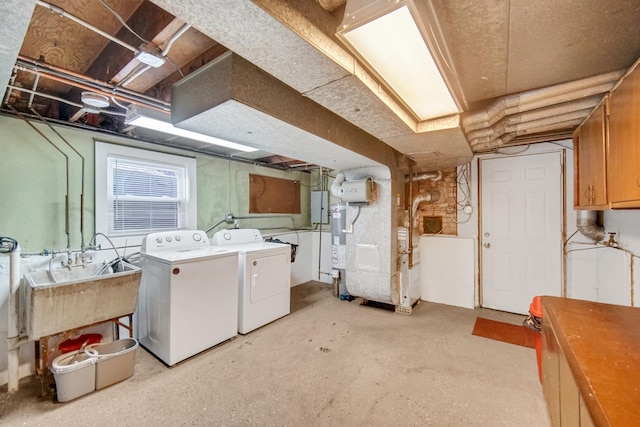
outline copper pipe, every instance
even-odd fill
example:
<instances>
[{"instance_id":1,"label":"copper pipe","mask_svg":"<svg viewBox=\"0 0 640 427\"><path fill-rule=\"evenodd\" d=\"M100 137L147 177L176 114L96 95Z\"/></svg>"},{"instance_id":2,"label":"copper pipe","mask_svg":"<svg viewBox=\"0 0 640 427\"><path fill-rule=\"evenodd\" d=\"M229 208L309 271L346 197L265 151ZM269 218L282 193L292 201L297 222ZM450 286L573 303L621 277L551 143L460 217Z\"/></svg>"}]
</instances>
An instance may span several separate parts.
<instances>
[{"instance_id":1,"label":"copper pipe","mask_svg":"<svg viewBox=\"0 0 640 427\"><path fill-rule=\"evenodd\" d=\"M33 66L45 68L83 80L103 87L103 90L107 90L108 87L110 91L117 91L125 93L151 101L161 105L165 105L170 108L170 103L143 94L129 89L119 87L108 82L88 76L50 64L41 62L31 58L19 54L18 59L33 65ZM16 65L20 65L17 61ZM38 69L33 71L39 71ZM110 94L114 92L109 92Z\"/></svg>"},{"instance_id":2,"label":"copper pipe","mask_svg":"<svg viewBox=\"0 0 640 427\"><path fill-rule=\"evenodd\" d=\"M22 68L23 70L34 74L43 76L49 79L65 84L77 87L86 90L102 94L106 96L115 98L122 101L143 106L166 114L167 110L157 106L148 104L143 101L128 97L124 95L117 94L101 88L92 87L92 86L74 81L63 77L60 77L46 73L42 71L33 70L28 68Z\"/></svg>"},{"instance_id":3,"label":"copper pipe","mask_svg":"<svg viewBox=\"0 0 640 427\"><path fill-rule=\"evenodd\" d=\"M69 156L54 143L45 135L30 122L27 118L15 109L12 105L7 105L15 114L32 128L36 132L52 146L65 157L66 163L66 184L65 207L65 232L67 239L67 248L69 251L71 247L70 242L70 234L69 199L70 184L69 175Z\"/></svg>"},{"instance_id":4,"label":"copper pipe","mask_svg":"<svg viewBox=\"0 0 640 427\"><path fill-rule=\"evenodd\" d=\"M84 229L84 204L85 182L85 157L66 139L43 117L37 112L38 111L31 106L31 111L44 123L69 147L81 158L81 183L80 206L80 226L81 246L81 250L85 250Z\"/></svg>"}]
</instances>

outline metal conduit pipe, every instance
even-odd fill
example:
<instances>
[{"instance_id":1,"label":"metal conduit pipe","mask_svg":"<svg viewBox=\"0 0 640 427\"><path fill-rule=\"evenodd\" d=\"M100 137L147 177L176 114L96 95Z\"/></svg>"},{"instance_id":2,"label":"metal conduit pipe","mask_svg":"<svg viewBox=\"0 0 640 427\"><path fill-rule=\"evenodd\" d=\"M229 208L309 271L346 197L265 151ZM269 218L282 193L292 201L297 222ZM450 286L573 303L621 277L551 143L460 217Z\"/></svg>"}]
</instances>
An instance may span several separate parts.
<instances>
[{"instance_id":1,"label":"metal conduit pipe","mask_svg":"<svg viewBox=\"0 0 640 427\"><path fill-rule=\"evenodd\" d=\"M185 32L191 28L191 24L184 24L179 30L174 33L168 41L161 53L162 56L167 56L174 42L182 36Z\"/></svg>"},{"instance_id":2,"label":"metal conduit pipe","mask_svg":"<svg viewBox=\"0 0 640 427\"><path fill-rule=\"evenodd\" d=\"M605 230L603 226L597 224L597 211L587 210L576 210L576 226L580 233L597 243L605 239Z\"/></svg>"},{"instance_id":3,"label":"metal conduit pipe","mask_svg":"<svg viewBox=\"0 0 640 427\"><path fill-rule=\"evenodd\" d=\"M7 84L8 89L4 98L3 104L8 104L9 101L11 96L12 89L15 88L14 83L15 85L15 81L17 74L15 70L14 70L10 78L9 82L8 86Z\"/></svg>"},{"instance_id":4,"label":"metal conduit pipe","mask_svg":"<svg viewBox=\"0 0 640 427\"><path fill-rule=\"evenodd\" d=\"M140 104L152 107L166 107L165 110L168 111L170 107L170 103L126 88L119 87L103 80L97 79L50 64L40 62L32 58L19 55L16 64L16 68L20 70L34 73L37 72L46 77L58 76L67 80L62 82L73 86L76 83L84 85L92 88L87 90L99 90L103 92L108 92L107 96L117 96L121 99L129 102L133 99L138 100L138 103L148 101L148 104Z\"/></svg>"},{"instance_id":5,"label":"metal conduit pipe","mask_svg":"<svg viewBox=\"0 0 640 427\"><path fill-rule=\"evenodd\" d=\"M39 81L40 76L38 75L36 75L34 79L33 88L32 86L32 91L30 94L28 103L28 107L31 108L35 95Z\"/></svg>"},{"instance_id":6,"label":"metal conduit pipe","mask_svg":"<svg viewBox=\"0 0 640 427\"><path fill-rule=\"evenodd\" d=\"M85 249L84 230L84 204L85 182L85 157L80 154L77 149L68 142L56 129L33 108L30 110L44 123L69 147L81 158L81 183L80 206L80 225L81 247L81 251L84 252L86 248Z\"/></svg>"},{"instance_id":7,"label":"metal conduit pipe","mask_svg":"<svg viewBox=\"0 0 640 427\"><path fill-rule=\"evenodd\" d=\"M136 54L140 53L138 48L128 44L81 19L59 7L49 3L40 0L36 0L36 4L42 7L49 9L53 13L58 15L61 17L65 17L79 24L116 43L125 48L130 50Z\"/></svg>"},{"instance_id":8,"label":"metal conduit pipe","mask_svg":"<svg viewBox=\"0 0 640 427\"><path fill-rule=\"evenodd\" d=\"M189 24L185 24L177 31L173 35L168 41L165 47L161 53L162 57L166 57L168 54L174 42L186 32L192 26ZM126 78L122 81L118 83L118 86L125 86L129 84L152 67L150 65L146 65Z\"/></svg>"},{"instance_id":9,"label":"metal conduit pipe","mask_svg":"<svg viewBox=\"0 0 640 427\"><path fill-rule=\"evenodd\" d=\"M77 87L86 90L102 94L106 96L115 98L125 102L143 106L158 111L165 113L170 110L170 106L160 106L156 104L127 95L115 93L115 89L111 90L108 88L101 87L94 84L85 83L81 83L64 77L60 77L42 70L35 70L31 68L16 66L20 70L42 75L51 80L57 81L61 83Z\"/></svg>"},{"instance_id":10,"label":"metal conduit pipe","mask_svg":"<svg viewBox=\"0 0 640 427\"><path fill-rule=\"evenodd\" d=\"M123 87L129 84L151 68L153 68L149 65L145 65L137 71L135 71L123 80L118 83L119 88L121 86Z\"/></svg>"},{"instance_id":11,"label":"metal conduit pipe","mask_svg":"<svg viewBox=\"0 0 640 427\"><path fill-rule=\"evenodd\" d=\"M12 85L7 85L7 87L13 90L16 90L21 92L30 93L46 98L54 100L60 102L79 108L85 107L81 104L72 102L56 96L52 95L45 94L40 92L24 88Z\"/></svg>"},{"instance_id":12,"label":"metal conduit pipe","mask_svg":"<svg viewBox=\"0 0 640 427\"><path fill-rule=\"evenodd\" d=\"M70 234L69 227L70 223L69 206L69 190L70 186L69 173L69 156L63 151L55 144L45 135L32 124L27 118L15 109L12 105L8 105L11 110L20 118L26 123L44 139L59 152L65 157L66 169L66 183L65 206L65 232L67 240L67 248L70 252L71 245L70 244Z\"/></svg>"}]
</instances>

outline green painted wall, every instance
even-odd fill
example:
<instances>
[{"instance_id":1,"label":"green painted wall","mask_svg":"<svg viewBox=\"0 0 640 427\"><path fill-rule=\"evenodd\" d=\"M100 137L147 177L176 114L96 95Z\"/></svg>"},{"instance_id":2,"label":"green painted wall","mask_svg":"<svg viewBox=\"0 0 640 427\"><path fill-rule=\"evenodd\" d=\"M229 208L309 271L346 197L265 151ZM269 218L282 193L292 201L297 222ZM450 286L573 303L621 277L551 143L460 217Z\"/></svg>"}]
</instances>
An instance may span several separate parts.
<instances>
[{"instance_id":1,"label":"green painted wall","mask_svg":"<svg viewBox=\"0 0 640 427\"><path fill-rule=\"evenodd\" d=\"M3 177L0 181L0 235L13 237L19 241L23 252L39 252L44 249L59 250L66 248L64 197L66 190L66 178L65 157L23 121L15 118L0 117L0 153ZM240 227L270 228L275 227L291 227L294 221L297 226L309 226L309 190L310 174L295 172L286 172L208 156L196 154L197 176L198 228L205 229L222 219L227 212L240 216L248 216L248 175L254 173L299 181L303 184L301 188L301 214L280 218L239 220ZM115 137L106 137L98 133L56 126L56 130L85 157L84 233L86 244L94 232L94 140L122 144L175 154L192 155L187 152ZM33 122L37 128L68 155L70 184L69 197L71 248L80 249L80 222L81 158L45 125Z\"/></svg>"}]
</instances>

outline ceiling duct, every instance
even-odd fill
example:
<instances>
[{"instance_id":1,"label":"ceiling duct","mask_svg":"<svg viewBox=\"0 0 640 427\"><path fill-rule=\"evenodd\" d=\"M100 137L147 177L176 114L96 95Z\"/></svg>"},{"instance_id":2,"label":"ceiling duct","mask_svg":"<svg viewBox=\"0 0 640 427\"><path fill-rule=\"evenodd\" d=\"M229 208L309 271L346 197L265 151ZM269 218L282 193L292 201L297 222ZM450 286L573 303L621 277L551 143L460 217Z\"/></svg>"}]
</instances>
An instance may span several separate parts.
<instances>
[{"instance_id":1,"label":"ceiling duct","mask_svg":"<svg viewBox=\"0 0 640 427\"><path fill-rule=\"evenodd\" d=\"M268 152L274 152L336 170L385 165L396 167L401 157L399 153L365 132L292 89L232 52L227 52L175 84L172 95L172 122L177 127L249 145Z\"/></svg>"},{"instance_id":2,"label":"ceiling duct","mask_svg":"<svg viewBox=\"0 0 640 427\"><path fill-rule=\"evenodd\" d=\"M336 39L335 32L341 19L329 13L314 1L277 1L267 0L237 1L232 9L222 0L197 1L186 3L175 0L152 0L158 5L183 20L190 23L204 33L248 61L256 65L304 97L315 102L333 113L339 122L348 121L366 133L366 137L381 141L415 161L427 165L414 170L433 170L467 163L473 155L462 130L459 114L447 118L417 122L401 106L355 59ZM437 152L441 155L435 159L429 156L425 159L407 153Z\"/></svg>"},{"instance_id":3,"label":"ceiling duct","mask_svg":"<svg viewBox=\"0 0 640 427\"><path fill-rule=\"evenodd\" d=\"M474 153L492 151L522 136L545 133L566 129L565 137L570 137L572 130L584 120L601 100L604 94L610 91L625 71L616 71L579 80L512 95L500 98L485 110L466 115L463 121L463 128Z\"/></svg>"}]
</instances>

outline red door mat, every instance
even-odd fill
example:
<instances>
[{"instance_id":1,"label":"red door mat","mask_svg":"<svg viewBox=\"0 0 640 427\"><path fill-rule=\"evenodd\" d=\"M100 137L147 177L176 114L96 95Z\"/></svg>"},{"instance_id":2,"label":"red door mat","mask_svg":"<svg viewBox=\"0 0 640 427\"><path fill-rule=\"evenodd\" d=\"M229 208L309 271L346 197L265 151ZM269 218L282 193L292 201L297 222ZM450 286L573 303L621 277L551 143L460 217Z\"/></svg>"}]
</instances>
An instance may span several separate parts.
<instances>
[{"instance_id":1,"label":"red door mat","mask_svg":"<svg viewBox=\"0 0 640 427\"><path fill-rule=\"evenodd\" d=\"M537 333L521 325L515 325L478 317L475 324L472 334L478 336L487 338L512 344L535 348L535 337Z\"/></svg>"}]
</instances>

